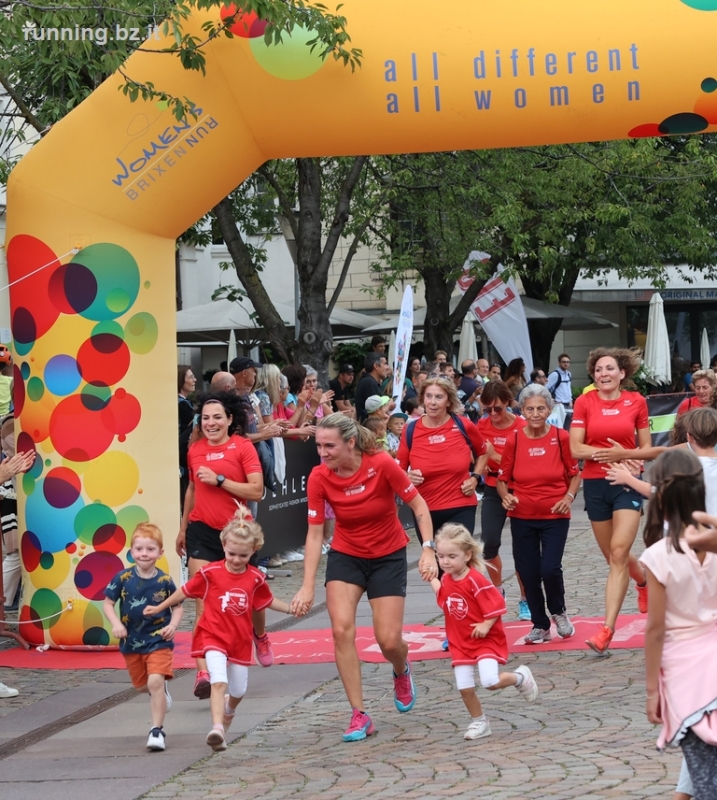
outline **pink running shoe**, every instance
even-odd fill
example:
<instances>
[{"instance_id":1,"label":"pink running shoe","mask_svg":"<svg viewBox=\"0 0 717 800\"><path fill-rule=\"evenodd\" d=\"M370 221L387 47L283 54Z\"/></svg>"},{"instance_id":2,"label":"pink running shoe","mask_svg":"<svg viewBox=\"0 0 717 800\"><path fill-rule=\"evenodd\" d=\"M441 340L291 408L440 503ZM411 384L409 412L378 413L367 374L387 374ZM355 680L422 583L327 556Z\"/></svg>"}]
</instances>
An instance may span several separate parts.
<instances>
[{"instance_id":1,"label":"pink running shoe","mask_svg":"<svg viewBox=\"0 0 717 800\"><path fill-rule=\"evenodd\" d=\"M406 670L402 675L398 676L393 672L394 684L394 703L399 712L406 712L412 709L415 704L416 698L416 693L411 671L410 663L407 662Z\"/></svg>"},{"instance_id":2,"label":"pink running shoe","mask_svg":"<svg viewBox=\"0 0 717 800\"><path fill-rule=\"evenodd\" d=\"M358 709L354 708L353 711L350 725L343 735L343 741L346 742L360 741L375 733L375 728L369 715Z\"/></svg>"},{"instance_id":3,"label":"pink running shoe","mask_svg":"<svg viewBox=\"0 0 717 800\"><path fill-rule=\"evenodd\" d=\"M193 693L198 699L208 699L211 694L211 686L208 672L204 670L199 670L197 673Z\"/></svg>"},{"instance_id":4,"label":"pink running shoe","mask_svg":"<svg viewBox=\"0 0 717 800\"><path fill-rule=\"evenodd\" d=\"M270 667L274 661L274 655L268 635L267 633L260 637L255 634L253 635L257 662L263 667Z\"/></svg>"}]
</instances>

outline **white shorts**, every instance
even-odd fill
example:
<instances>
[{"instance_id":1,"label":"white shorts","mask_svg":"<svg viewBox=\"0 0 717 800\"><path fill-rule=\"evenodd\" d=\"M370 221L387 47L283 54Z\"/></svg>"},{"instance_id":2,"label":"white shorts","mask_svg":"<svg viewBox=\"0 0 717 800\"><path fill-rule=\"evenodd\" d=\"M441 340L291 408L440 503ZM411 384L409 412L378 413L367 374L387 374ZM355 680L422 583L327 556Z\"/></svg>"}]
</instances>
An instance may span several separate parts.
<instances>
[{"instance_id":1,"label":"white shorts","mask_svg":"<svg viewBox=\"0 0 717 800\"><path fill-rule=\"evenodd\" d=\"M467 689L475 688L475 669L478 669L481 686L485 688L490 688L499 682L499 664L497 660L492 658L481 659L476 665L458 665L453 668L457 687L459 691Z\"/></svg>"},{"instance_id":2,"label":"white shorts","mask_svg":"<svg viewBox=\"0 0 717 800\"><path fill-rule=\"evenodd\" d=\"M206 652L205 657L210 678L210 683L224 683L228 685L229 694L234 698L242 698L246 693L248 681L248 667L229 662L225 653L211 650Z\"/></svg>"}]
</instances>

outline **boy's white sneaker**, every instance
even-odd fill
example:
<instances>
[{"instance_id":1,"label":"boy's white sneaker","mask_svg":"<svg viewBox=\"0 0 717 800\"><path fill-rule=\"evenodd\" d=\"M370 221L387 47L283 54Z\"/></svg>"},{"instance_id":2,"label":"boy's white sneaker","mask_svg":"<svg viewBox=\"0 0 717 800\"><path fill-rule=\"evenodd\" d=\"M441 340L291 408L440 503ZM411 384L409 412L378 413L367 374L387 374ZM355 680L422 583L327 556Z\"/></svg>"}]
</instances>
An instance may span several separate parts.
<instances>
[{"instance_id":1,"label":"boy's white sneaker","mask_svg":"<svg viewBox=\"0 0 717 800\"><path fill-rule=\"evenodd\" d=\"M17 696L20 692L18 690L7 686L3 683L0 682L0 698L9 698Z\"/></svg>"},{"instance_id":2,"label":"boy's white sneaker","mask_svg":"<svg viewBox=\"0 0 717 800\"><path fill-rule=\"evenodd\" d=\"M469 740L474 740L487 737L492 734L488 721L484 719L482 720L473 720L468 727L464 735L464 739Z\"/></svg>"},{"instance_id":3,"label":"boy's white sneaker","mask_svg":"<svg viewBox=\"0 0 717 800\"><path fill-rule=\"evenodd\" d=\"M163 729L158 727L154 727L150 731L146 747L149 751L165 751L165 733Z\"/></svg>"}]
</instances>

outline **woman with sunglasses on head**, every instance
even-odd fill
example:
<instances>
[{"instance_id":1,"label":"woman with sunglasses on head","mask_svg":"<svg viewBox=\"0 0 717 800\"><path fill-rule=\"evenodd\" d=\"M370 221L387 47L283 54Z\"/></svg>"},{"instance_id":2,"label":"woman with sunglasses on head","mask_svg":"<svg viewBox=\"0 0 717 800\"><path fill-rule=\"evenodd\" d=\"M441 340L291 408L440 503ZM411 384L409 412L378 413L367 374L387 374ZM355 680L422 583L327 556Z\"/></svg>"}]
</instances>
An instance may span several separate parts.
<instances>
[{"instance_id":1,"label":"woman with sunglasses on head","mask_svg":"<svg viewBox=\"0 0 717 800\"><path fill-rule=\"evenodd\" d=\"M255 447L243 434L246 423L246 410L236 393L217 392L201 398L198 413L202 436L188 450L189 481L179 533L176 542L176 551L180 557L187 555L187 565L190 578L208 563L224 560L224 552L220 537L221 531L239 507L248 507L248 501L260 501L264 491L263 471ZM263 666L269 666L273 659L264 626L265 611L253 612L254 638L258 659ZM197 659L197 674L193 694L200 699L208 699L211 691L205 659ZM203 600L196 600L195 628L203 610Z\"/></svg>"},{"instance_id":2,"label":"woman with sunglasses on head","mask_svg":"<svg viewBox=\"0 0 717 800\"><path fill-rule=\"evenodd\" d=\"M525 427L526 422L523 418L512 413L510 409L514 402L512 392L501 380L486 383L481 396L481 403L485 416L478 421L477 426L480 433L489 444L489 457L484 472L483 499L481 505L481 532L484 549L483 557L488 565L488 575L496 587L502 587L502 561L499 554L503 527L507 516L507 511L497 489L497 484L502 456L508 437L514 436L514 432ZM520 589L519 618L529 620L530 613L521 581L516 572Z\"/></svg>"},{"instance_id":3,"label":"woman with sunglasses on head","mask_svg":"<svg viewBox=\"0 0 717 800\"><path fill-rule=\"evenodd\" d=\"M601 461L606 451L614 446L629 451L639 448L647 450L651 442L647 404L640 393L624 390L623 385L639 368L642 358L637 350L599 348L589 353L586 372L593 376L596 390L582 395L576 400L570 431L571 450L574 457L584 461L583 488L586 509L596 541L609 566L609 573L606 586L606 613L604 626L585 643L596 652L602 654L607 650L614 633L615 624L626 595L630 577L636 581L638 594L638 610L647 614L647 588L644 572L630 550L637 534L642 506L642 496L629 486L613 485L606 479L606 470Z\"/></svg>"}]
</instances>

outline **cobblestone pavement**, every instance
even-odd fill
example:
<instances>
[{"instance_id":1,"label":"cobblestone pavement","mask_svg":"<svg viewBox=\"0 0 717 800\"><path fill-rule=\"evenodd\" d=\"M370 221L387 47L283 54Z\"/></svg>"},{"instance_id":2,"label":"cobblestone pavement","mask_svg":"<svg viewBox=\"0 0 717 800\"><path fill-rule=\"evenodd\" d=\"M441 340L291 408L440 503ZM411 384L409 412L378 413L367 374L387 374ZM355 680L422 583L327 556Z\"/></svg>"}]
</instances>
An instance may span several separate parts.
<instances>
[{"instance_id":1,"label":"cobblestone pavement","mask_svg":"<svg viewBox=\"0 0 717 800\"><path fill-rule=\"evenodd\" d=\"M462 740L468 717L454 685L448 661L440 660L414 663L414 679L420 695L413 711L400 715L393 706L390 668L385 664L363 664L365 702L377 728L377 734L362 742L345 744L340 739L351 713L338 680L332 680L248 732L222 753L205 758L143 796L148 800L216 798L346 798L438 797L525 798L671 798L679 768L679 755L655 753L656 730L644 718L643 651L621 649L602 659L591 652L541 652L537 649L521 658L534 671L541 693L536 703L527 705L513 688L497 693L479 692L494 735L471 743ZM568 612L598 617L602 612L605 569L583 512L576 512L564 561ZM2 679L23 690L18 698L0 703L0 715L58 690L118 676L114 670L80 673L14 671ZM302 581L302 564L291 563L292 577L276 577L271 586L276 595L288 600ZM518 600L508 546L505 559L510 620ZM625 613L636 613L636 594L631 588L623 609ZM426 617L425 622L441 619L438 613ZM508 669L519 664L513 656ZM409 557L418 557L416 546Z\"/></svg>"},{"instance_id":2,"label":"cobblestone pavement","mask_svg":"<svg viewBox=\"0 0 717 800\"><path fill-rule=\"evenodd\" d=\"M473 743L462 740L467 718L445 661L415 663L414 677L420 693L415 709L406 715L393 710L389 671L384 665L364 665L365 699L376 723L377 734L363 742L343 744L339 734L348 722L348 709L339 681L334 681L236 742L226 753L203 760L169 782L144 795L147 799L178 798L185 800L214 797L249 798L383 798L401 797L562 798L644 798L670 795L679 767L676 755L658 756L653 749L654 735L642 712L642 691L634 679L642 673L642 653L622 650L609 658L599 659L589 654L546 653L525 658L540 683L541 695L535 704L527 705L514 690L482 699L494 736Z\"/></svg>"}]
</instances>

